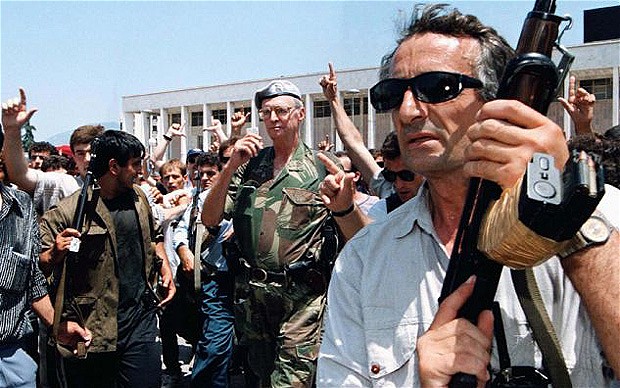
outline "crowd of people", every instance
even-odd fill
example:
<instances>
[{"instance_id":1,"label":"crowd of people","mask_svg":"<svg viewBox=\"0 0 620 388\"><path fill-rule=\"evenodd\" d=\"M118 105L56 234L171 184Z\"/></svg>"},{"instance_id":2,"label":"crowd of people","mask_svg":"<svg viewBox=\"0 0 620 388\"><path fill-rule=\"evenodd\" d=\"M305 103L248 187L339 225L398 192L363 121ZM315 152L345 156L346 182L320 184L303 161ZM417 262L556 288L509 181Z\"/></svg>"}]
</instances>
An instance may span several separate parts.
<instances>
[{"instance_id":1,"label":"crowd of people","mask_svg":"<svg viewBox=\"0 0 620 388\"><path fill-rule=\"evenodd\" d=\"M135 135L92 125L81 126L72 133L69 151L36 141L24 156L21 129L37 111L28 108L25 93L2 104L0 204L0 387L161 387L163 363L168 386L182 386L178 336L192 346L192 387L230 387L232 371L241 371L245 387L446 386L457 373L472 375L481 387L505 368L495 327L499 321L512 365L528 366L548 376L550 365L522 308L508 268L503 269L497 292L498 311L483 310L475 323L460 317L459 312L478 281L474 275L440 303L439 297L458 232L470 178L477 177L497 183L505 193L518 187L535 152L551 155L559 171L569 162L571 149L593 153L605 172L606 193L593 216L599 222L595 237L583 230L533 270L558 338L566 372L574 386L607 386L620 374L620 308L619 178L620 142L617 126L598 136L591 127L595 98L570 77L568 97L559 99L575 123L576 136L568 142L556 123L520 102L494 99L503 70L515 53L497 32L474 17L440 5L429 5L413 18L394 49L383 58L381 79L370 99L377 110L390 110L395 129L377 150L369 150L341 103L334 66L319 80L344 150L333 152L329 137L314 147L303 142L299 132L306 114L300 88L285 79L274 80L255 92L253 100L272 146L265 147L263 136L246 128L248 113L235 112L230 137L217 119L207 128L215 140L209 150L191 149L185 154L166 158L171 141L185 135L184 123L172 123L150 155Z\"/></svg>"}]
</instances>

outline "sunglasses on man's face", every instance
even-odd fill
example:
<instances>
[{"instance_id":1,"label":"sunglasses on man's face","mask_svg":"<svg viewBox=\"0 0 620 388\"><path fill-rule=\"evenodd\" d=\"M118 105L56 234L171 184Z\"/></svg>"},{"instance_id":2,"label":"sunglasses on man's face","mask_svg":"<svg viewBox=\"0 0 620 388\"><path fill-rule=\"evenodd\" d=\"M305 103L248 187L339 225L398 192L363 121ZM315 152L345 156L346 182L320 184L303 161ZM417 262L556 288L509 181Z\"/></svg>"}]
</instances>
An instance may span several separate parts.
<instances>
[{"instance_id":1,"label":"sunglasses on man's face","mask_svg":"<svg viewBox=\"0 0 620 388\"><path fill-rule=\"evenodd\" d=\"M387 182L395 182L397 178L397 177L404 181L410 182L414 180L415 178L415 173L412 172L408 170L403 170L395 172L384 168L382 171L382 174Z\"/></svg>"},{"instance_id":2,"label":"sunglasses on man's face","mask_svg":"<svg viewBox=\"0 0 620 388\"><path fill-rule=\"evenodd\" d=\"M481 88L483 85L481 81L463 74L437 71L424 73L410 79L390 78L380 81L370 89L370 94L371 102L374 108L379 111L385 111L399 107L402 104L405 92L410 89L414 97L420 101L433 104L448 101L455 98L466 88Z\"/></svg>"}]
</instances>

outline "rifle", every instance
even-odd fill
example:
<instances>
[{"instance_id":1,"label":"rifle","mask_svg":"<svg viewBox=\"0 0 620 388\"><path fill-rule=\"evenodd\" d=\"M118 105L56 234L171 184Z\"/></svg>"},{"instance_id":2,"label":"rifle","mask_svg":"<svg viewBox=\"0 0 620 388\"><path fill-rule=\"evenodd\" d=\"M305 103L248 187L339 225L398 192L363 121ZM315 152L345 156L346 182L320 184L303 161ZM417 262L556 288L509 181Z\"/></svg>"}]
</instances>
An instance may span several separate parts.
<instances>
[{"instance_id":1,"label":"rifle","mask_svg":"<svg viewBox=\"0 0 620 388\"><path fill-rule=\"evenodd\" d=\"M63 262L61 276L58 285L54 307L54 319L52 329L53 338L56 339L58 334L61 316L63 311L66 289L72 287L66 287L67 277L66 279L67 267L78 260L78 254L80 247L80 240L74 237L70 244L69 250ZM95 186L95 179L90 168L88 168L78 199L77 205L71 225L72 228L81 232L85 220L86 208L88 202L88 190L91 185ZM86 358L87 354L87 350L84 341L78 341L76 347L77 353L76 358ZM61 356L65 358L73 357L73 351L56 342L56 346ZM92 164L96 156L96 148L97 138L92 142L91 149L91 159L90 163ZM75 311L81 321L80 324L84 325L85 323L80 311L78 307ZM94 187L92 196L93 204L97 197L98 188Z\"/></svg>"},{"instance_id":2,"label":"rifle","mask_svg":"<svg viewBox=\"0 0 620 388\"><path fill-rule=\"evenodd\" d=\"M201 248L200 239L203 235L205 230L204 226L199 218L198 209L198 204L199 196L202 192L202 188L200 176L200 171L196 170L194 175L195 191L192 200L188 230L188 243L190 251L194 254L193 285L193 289L196 293L200 290L201 278L201 260L200 252Z\"/></svg>"},{"instance_id":3,"label":"rifle","mask_svg":"<svg viewBox=\"0 0 620 388\"><path fill-rule=\"evenodd\" d=\"M552 50L557 41L560 22L571 19L555 15L555 0L537 0L532 11L528 14L524 23L516 51L517 56L506 67L496 98L518 100L540 112L545 114L560 84L566 76L572 60L569 55L559 64L563 67L558 70L551 60ZM463 317L475 324L481 311L491 308L498 285L503 265L490 259L477 248L479 233L483 218L492 201L498 199L502 191L496 183L478 178L471 178L465 203L440 298L440 303L472 275L476 274L476 281L473 293L458 313L458 317ZM459 373L452 377L450 386L467 387L476 387L476 376ZM560 51L565 52L562 47Z\"/></svg>"}]
</instances>

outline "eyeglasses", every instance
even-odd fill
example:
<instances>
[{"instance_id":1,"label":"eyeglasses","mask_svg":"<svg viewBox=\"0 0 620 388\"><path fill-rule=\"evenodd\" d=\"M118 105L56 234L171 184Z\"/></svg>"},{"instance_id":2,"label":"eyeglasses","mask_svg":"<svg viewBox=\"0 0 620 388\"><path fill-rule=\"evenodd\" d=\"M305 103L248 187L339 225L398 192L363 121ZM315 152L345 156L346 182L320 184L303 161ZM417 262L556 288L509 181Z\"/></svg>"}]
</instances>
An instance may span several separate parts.
<instances>
[{"instance_id":1,"label":"eyeglasses","mask_svg":"<svg viewBox=\"0 0 620 388\"><path fill-rule=\"evenodd\" d=\"M298 108L296 107L276 107L272 108L263 108L259 110L258 109L259 117L263 120L268 117L271 117L271 113L274 112L279 119L285 119L290 113L293 109Z\"/></svg>"},{"instance_id":2,"label":"eyeglasses","mask_svg":"<svg viewBox=\"0 0 620 388\"><path fill-rule=\"evenodd\" d=\"M387 182L395 182L397 178L397 177L404 181L410 182L414 180L415 178L415 173L412 172L408 170L402 170L397 172L389 170L384 168L381 172Z\"/></svg>"},{"instance_id":3,"label":"eyeglasses","mask_svg":"<svg viewBox=\"0 0 620 388\"><path fill-rule=\"evenodd\" d=\"M417 100L427 103L433 104L448 101L455 98L466 88L481 88L483 85L481 81L463 74L437 71L424 73L409 79L391 78L383 80L378 83L370 89L371 102L374 108L379 111L385 111L399 107L402 104L405 92L410 89Z\"/></svg>"}]
</instances>

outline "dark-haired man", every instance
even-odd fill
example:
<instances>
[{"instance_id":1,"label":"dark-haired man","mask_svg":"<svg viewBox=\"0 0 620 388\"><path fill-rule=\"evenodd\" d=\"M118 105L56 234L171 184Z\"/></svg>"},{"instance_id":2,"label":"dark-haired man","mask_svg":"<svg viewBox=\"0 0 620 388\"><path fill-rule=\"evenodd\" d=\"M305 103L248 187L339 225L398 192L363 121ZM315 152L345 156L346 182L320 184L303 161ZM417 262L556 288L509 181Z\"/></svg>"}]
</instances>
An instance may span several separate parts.
<instances>
[{"instance_id":1,"label":"dark-haired man","mask_svg":"<svg viewBox=\"0 0 620 388\"><path fill-rule=\"evenodd\" d=\"M28 151L29 163L29 167L31 168L40 170L44 160L53 155L59 155L58 150L51 143L44 141L40 142L35 142L29 147Z\"/></svg>"},{"instance_id":2,"label":"dark-haired man","mask_svg":"<svg viewBox=\"0 0 620 388\"><path fill-rule=\"evenodd\" d=\"M330 173L320 185L320 192L327 207L333 212L347 213L335 218L337 224L347 240L356 233L364 226L374 221L379 221L385 219L387 215L415 196L423 181L423 177L413 172L407 168L402 160L397 137L394 131L386 136L381 151L384 156L384 167L377 172L386 185L382 185L385 189L387 185L391 185L393 192L386 197L379 200L365 213L354 201L354 191L348 180L353 178L345 171L341 171L334 163L323 156L319 156ZM373 178L373 182L378 182L378 179Z\"/></svg>"},{"instance_id":3,"label":"dark-haired man","mask_svg":"<svg viewBox=\"0 0 620 388\"><path fill-rule=\"evenodd\" d=\"M175 230L174 244L183 264L182 269L177 275L191 278L194 270L194 252L200 251L201 275L201 282L198 300L200 315L200 331L196 347L191 387L227 387L229 383L229 371L232 356L234 333L234 302L233 298L234 276L228 265L223 253L222 243L233 236L232 221L223 219L218 228L212 228L203 235L194 236L198 247L190 247L189 234L190 227L193 233L197 233L196 222L200 221L191 217L200 217L205 197L212 186L217 180L222 167L218 154L207 152L196 158L196 168L200 175L202 191L197 198L196 209L188 208ZM232 150L228 140L222 143L222 155L229 157Z\"/></svg>"},{"instance_id":4,"label":"dark-haired man","mask_svg":"<svg viewBox=\"0 0 620 388\"><path fill-rule=\"evenodd\" d=\"M92 344L87 359L62 359L62 371L69 387L159 387L161 372L161 348L157 340L156 304L150 286L158 272L161 276L164 296L159 305L164 305L174 296L175 288L164 247L161 229L155 226L147 198L136 184L146 150L137 138L125 132L107 130L93 141L93 151L96 155L89 167L100 188L98 193L89 188L89 202L86 208L84 226L81 232L72 228L72 221L78 202L79 193L73 194L45 213L41 221L42 243L41 260L47 267L57 269L65 260L73 240L77 238L81 241L75 258L67 262L67 274L64 316L85 324L93 333Z\"/></svg>"},{"instance_id":5,"label":"dark-haired man","mask_svg":"<svg viewBox=\"0 0 620 388\"><path fill-rule=\"evenodd\" d=\"M406 30L396 49L384 58L382 81L370 90L375 109L391 111L405 165L427 180L417 196L390 214L386 220L368 225L347 243L336 263L329 289L327 314L318 371L318 386L447 386L454 373L463 372L477 377L479 386L489 379L488 364L497 372L497 346L490 354L493 332L493 317L490 311L481 312L476 326L464 319L457 319L457 311L471 294L476 280L473 276L439 306L438 301L460 219L470 177L477 176L496 182L505 190L517 185L535 151L552 155L561 169L569 157L562 130L549 119L517 101L491 100L497 91L498 81L513 51L494 29L484 25L475 17L434 5L426 7ZM545 303L562 345L562 351L574 386L603 386L609 383L607 360L616 373L620 372L619 338L620 312L617 305L620 295L620 285L619 235L615 228L608 225L600 229L608 239L565 256L561 261L555 257L534 269ZM508 274L504 271L496 296L501 306L511 365L541 367L541 358Z\"/></svg>"}]
</instances>

